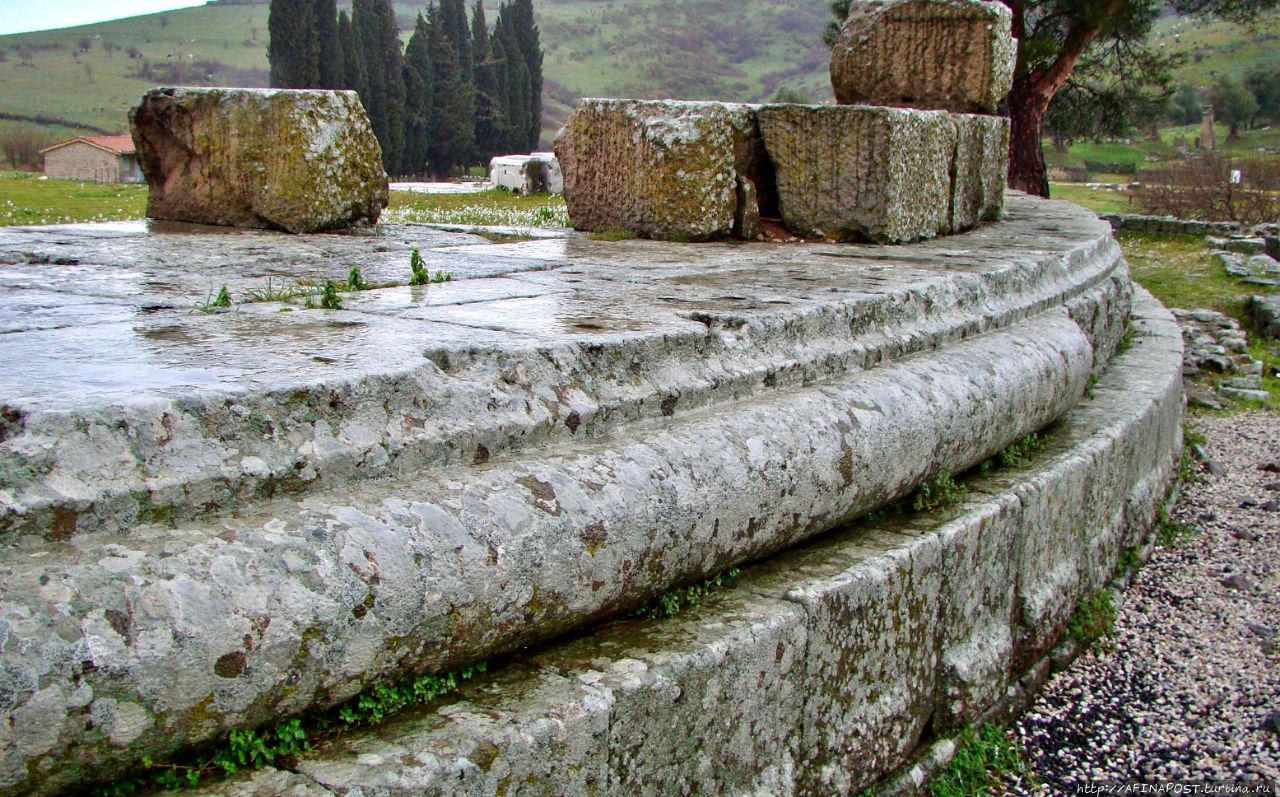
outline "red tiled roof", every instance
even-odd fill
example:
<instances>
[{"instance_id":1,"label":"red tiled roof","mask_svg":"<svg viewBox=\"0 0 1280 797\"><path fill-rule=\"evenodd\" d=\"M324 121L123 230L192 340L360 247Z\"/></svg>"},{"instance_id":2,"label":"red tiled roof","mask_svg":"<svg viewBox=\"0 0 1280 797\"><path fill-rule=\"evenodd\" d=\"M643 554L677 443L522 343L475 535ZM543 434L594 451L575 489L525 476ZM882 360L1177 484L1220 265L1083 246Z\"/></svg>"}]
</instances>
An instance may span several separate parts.
<instances>
[{"instance_id":1,"label":"red tiled roof","mask_svg":"<svg viewBox=\"0 0 1280 797\"><path fill-rule=\"evenodd\" d=\"M40 150L41 154L78 142L82 142L117 155L126 155L136 153L131 135L114 135L93 137L79 136Z\"/></svg>"}]
</instances>

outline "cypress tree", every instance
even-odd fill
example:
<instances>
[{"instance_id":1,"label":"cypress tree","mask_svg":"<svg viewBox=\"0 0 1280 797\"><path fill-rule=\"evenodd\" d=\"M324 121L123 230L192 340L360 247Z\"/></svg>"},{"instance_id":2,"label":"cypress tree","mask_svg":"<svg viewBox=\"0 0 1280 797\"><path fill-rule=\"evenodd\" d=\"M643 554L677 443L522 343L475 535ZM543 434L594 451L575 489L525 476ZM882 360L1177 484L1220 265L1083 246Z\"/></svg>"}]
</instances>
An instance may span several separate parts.
<instances>
[{"instance_id":1,"label":"cypress tree","mask_svg":"<svg viewBox=\"0 0 1280 797\"><path fill-rule=\"evenodd\" d=\"M478 162L485 163L493 156L499 154L499 138L500 114L498 65L491 47L482 0L476 0L473 11L471 42L476 95L475 106L475 121L476 153Z\"/></svg>"},{"instance_id":2,"label":"cypress tree","mask_svg":"<svg viewBox=\"0 0 1280 797\"><path fill-rule=\"evenodd\" d=\"M341 88L343 73L342 53L338 41L336 0L315 0L313 10L318 81L315 85L319 88Z\"/></svg>"},{"instance_id":3,"label":"cypress tree","mask_svg":"<svg viewBox=\"0 0 1280 797\"><path fill-rule=\"evenodd\" d=\"M374 132L381 146L384 166L389 173L396 173L403 164L404 104L403 60L393 6L389 0L353 0L352 19L353 38L364 73L364 81L358 88Z\"/></svg>"},{"instance_id":4,"label":"cypress tree","mask_svg":"<svg viewBox=\"0 0 1280 797\"><path fill-rule=\"evenodd\" d=\"M429 148L430 160L435 173L442 176L454 173L458 167L466 163L474 145L474 98L464 74L471 66L459 63L459 45L454 33L456 26L449 20L458 4L449 10L445 6L446 1L439 6L432 4L428 11L429 44L434 77L436 111Z\"/></svg>"},{"instance_id":5,"label":"cypress tree","mask_svg":"<svg viewBox=\"0 0 1280 797\"><path fill-rule=\"evenodd\" d=\"M531 150L536 148L541 135L542 83L543 53L540 44L540 34L534 19L532 0L514 0L515 20L515 29L526 74L527 106L523 129L524 148Z\"/></svg>"},{"instance_id":6,"label":"cypress tree","mask_svg":"<svg viewBox=\"0 0 1280 797\"><path fill-rule=\"evenodd\" d=\"M504 90L504 114L500 131L501 149L509 153L527 151L525 130L529 113L529 74L515 27L513 4L505 4L500 7L494 33L493 44L495 52L499 51L504 55L500 84Z\"/></svg>"},{"instance_id":7,"label":"cypress tree","mask_svg":"<svg viewBox=\"0 0 1280 797\"><path fill-rule=\"evenodd\" d=\"M429 44L430 34L427 22L419 12L414 31L405 50L405 69L406 107L404 157L404 173L418 175L426 173L430 156L429 149L435 114L434 71Z\"/></svg>"},{"instance_id":8,"label":"cypress tree","mask_svg":"<svg viewBox=\"0 0 1280 797\"><path fill-rule=\"evenodd\" d=\"M278 88L303 88L315 86L319 78L313 7L312 0L271 0L268 21L268 41L269 76L270 86Z\"/></svg>"},{"instance_id":9,"label":"cypress tree","mask_svg":"<svg viewBox=\"0 0 1280 797\"><path fill-rule=\"evenodd\" d=\"M345 10L339 13L337 24L338 43L342 61L342 70L339 81L340 88L358 91L367 81L364 75L363 65L356 42L350 17Z\"/></svg>"}]
</instances>

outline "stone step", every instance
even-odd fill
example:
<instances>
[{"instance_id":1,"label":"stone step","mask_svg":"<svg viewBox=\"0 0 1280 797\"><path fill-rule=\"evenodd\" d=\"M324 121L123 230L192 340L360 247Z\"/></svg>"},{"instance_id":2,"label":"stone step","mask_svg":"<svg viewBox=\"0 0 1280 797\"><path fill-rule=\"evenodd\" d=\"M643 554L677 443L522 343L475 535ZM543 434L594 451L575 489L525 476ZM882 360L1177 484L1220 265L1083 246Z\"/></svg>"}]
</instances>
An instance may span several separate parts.
<instances>
[{"instance_id":1,"label":"stone step","mask_svg":"<svg viewBox=\"0 0 1280 797\"><path fill-rule=\"evenodd\" d=\"M982 332L1004 329L1050 307L1069 306L1104 360L1120 332L1105 323L1128 292L1115 244L1091 215L1065 205L1050 225L1014 198L1006 221L992 229L905 249L885 247L703 245L692 249L646 241L611 243L572 239L495 245L423 228L391 228L381 236L286 236L240 231L205 237L133 227L21 229L0 231L0 262L9 262L0 284L11 309L0 321L10 343L0 353L0 533L63 539L79 534L225 514L274 494L303 494L371 478L411 476L429 468L479 464L542 446L610 435L622 428L847 375ZM295 259L298 271L341 279L353 264L373 283L400 278L414 246L425 250L428 269L453 271L459 279L428 287L397 287L346 295L342 311L294 310L273 303L241 305L228 314L191 313L178 297L202 297L205 283L226 282L237 298L272 281L278 290Z\"/></svg>"},{"instance_id":2,"label":"stone step","mask_svg":"<svg viewBox=\"0 0 1280 797\"><path fill-rule=\"evenodd\" d=\"M118 522L116 531L13 535L4 549L3 673L10 732L0 742L0 789L40 794L123 773L144 755L156 758L245 727L335 704L377 680L437 671L537 643L618 614L667 589L800 542L910 491L921 479L970 466L1066 413L1116 346L1128 319L1130 286L1106 227L1071 206L1023 202L1006 230L950 239L949 248L865 249L871 265L840 248L635 246L612 261L584 256L550 274L524 275L533 284L589 278L611 301L582 296L503 316L499 299L473 317L465 304L409 306L383 296L362 297L364 332L343 338L341 315L316 325L329 353L342 346L381 358L350 380L351 390L385 377L422 338L378 325L387 315L420 333L422 320L456 325L446 351L468 355L491 380L526 351L554 350L585 383L610 351L634 354L604 369L601 392L629 390L621 372L675 367L677 358L655 340L696 355L684 369L711 383L720 370L761 373L781 362L814 362L777 383L685 402L576 435L573 429L502 449L486 462L464 456L409 471L361 470L293 496L250 496L219 515L157 523ZM5 385L32 407L70 409L72 418L124 405L128 391L93 387L94 371L74 356L69 362L30 358L38 380ZM300 376L299 352L258 336L241 342L231 388L287 406L292 386L323 389ZM619 326L643 316L648 336L568 333L580 302L594 301L592 318ZM832 290L879 296L886 311L851 328L844 306L815 299ZM250 307L201 328L221 343L248 317L298 318ZM684 286L702 308L644 315ZM182 370L156 358L130 372L164 381ZM474 403L448 417L460 427L503 409ZM178 404L189 383L144 389L145 399ZM744 280L761 308L744 309L720 291ZM766 299L782 287L806 312L770 310ZM339 403L359 414L386 410L362 395ZM110 323L81 329L78 341L102 337ZM125 460L99 456L84 478ZM681 324L701 326L703 338L684 338ZM870 290L867 275L900 280ZM255 345L261 351L256 371L246 366ZM91 425L85 440L111 439ZM90 349L109 363L110 345ZM487 342L463 345L472 332ZM819 354L801 353L810 338Z\"/></svg>"},{"instance_id":3,"label":"stone step","mask_svg":"<svg viewBox=\"0 0 1280 797\"><path fill-rule=\"evenodd\" d=\"M268 769L196 793L246 797L271 794L326 795L709 794L853 794L908 763L919 743L946 737L1012 700L1025 673L1043 673L1078 599L1110 584L1122 550L1143 544L1159 502L1174 476L1181 442L1180 342L1177 327L1164 309L1144 293L1137 303L1132 349L1117 357L1088 398L1047 430L1047 446L1027 464L968 481L970 493L958 506L941 512L850 526L746 569L737 584L669 621L624 620L549 648L513 656L448 697L365 730L348 732L304 755L288 771Z\"/></svg>"}]
</instances>

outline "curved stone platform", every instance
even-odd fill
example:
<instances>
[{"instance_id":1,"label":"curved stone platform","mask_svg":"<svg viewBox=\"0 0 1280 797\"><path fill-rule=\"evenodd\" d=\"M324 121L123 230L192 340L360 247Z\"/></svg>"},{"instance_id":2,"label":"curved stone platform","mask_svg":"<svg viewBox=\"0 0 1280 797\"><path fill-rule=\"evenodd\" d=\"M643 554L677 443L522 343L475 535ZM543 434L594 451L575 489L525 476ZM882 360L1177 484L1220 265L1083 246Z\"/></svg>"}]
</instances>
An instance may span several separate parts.
<instances>
[{"instance_id":1,"label":"curved stone platform","mask_svg":"<svg viewBox=\"0 0 1280 797\"><path fill-rule=\"evenodd\" d=\"M1072 206L1010 197L1008 220L973 233L910 247L604 243L577 239L500 244L420 228L395 228L375 237L290 239L288 252L261 232L197 237L121 226L0 231L0 287L27 316L0 316L12 343L1 354L5 596L2 693L10 719L0 771L6 793L53 792L242 727L336 703L370 684L519 649L607 618L669 588L797 544L903 494L938 472L963 470L1067 413L1096 421L1086 438L1108 441L1069 455L1076 477L1046 475L1017 494L1075 484L1072 502L1014 521L1019 606L1008 652L979 650L960 663L990 693L989 659L1021 665L1054 638L1082 585L1113 564L1121 527L1140 527L1168 475L1178 431L1177 343L1155 322L1148 352L1144 398L1117 399L1128 415L1103 417L1106 375L1094 401L1071 410L1114 352L1127 323L1131 286L1107 226ZM235 295L300 261L334 279L357 263L371 282L405 279L413 246L456 281L345 295L346 311L281 311L280 305L243 305L230 314L186 314L194 287L224 281ZM787 778L829 781L843 764L793 759ZM822 660L792 652L795 667L821 672ZM888 637L870 637L867 650L903 648ZM1026 536L1036 516L1058 534ZM940 578L922 558L920 579Z\"/></svg>"},{"instance_id":2,"label":"curved stone platform","mask_svg":"<svg viewBox=\"0 0 1280 797\"><path fill-rule=\"evenodd\" d=\"M291 772L267 770L200 793L250 797L278 794L388 797L392 795L593 794L853 794L909 763L923 747L943 748L960 728L1017 701L1022 682L1045 679L1048 649L1058 640L1077 600L1111 582L1121 550L1143 544L1158 503L1174 476L1181 439L1180 333L1168 313L1144 292L1137 304L1132 345L1099 380L1092 397L1049 427L1047 448L1023 466L968 480L969 497L944 513L847 526L745 571L735 587L670 621L621 621L588 636L510 660L503 668L464 686L458 695L306 754Z\"/></svg>"}]
</instances>

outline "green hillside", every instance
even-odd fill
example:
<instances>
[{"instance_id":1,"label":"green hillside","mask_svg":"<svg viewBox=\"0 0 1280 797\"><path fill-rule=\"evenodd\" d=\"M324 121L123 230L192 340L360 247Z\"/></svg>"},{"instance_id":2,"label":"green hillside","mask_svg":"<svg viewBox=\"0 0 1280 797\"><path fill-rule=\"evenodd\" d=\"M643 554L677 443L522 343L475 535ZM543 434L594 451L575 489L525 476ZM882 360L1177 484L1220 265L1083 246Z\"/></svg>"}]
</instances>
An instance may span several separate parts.
<instances>
[{"instance_id":1,"label":"green hillside","mask_svg":"<svg viewBox=\"0 0 1280 797\"><path fill-rule=\"evenodd\" d=\"M825 0L800 0L786 5L760 0L534 0L545 56L544 137L548 142L581 96L621 96L752 101L767 99L782 85L800 90L817 100L828 98L827 53L819 39L828 14ZM0 126L15 124L14 117L42 118L49 133L60 138L88 131L50 122L50 116L112 133L127 129L126 110L148 89L157 85L266 85L267 3L223 3L59 30L0 36ZM425 0L403 0L395 4L406 39ZM497 1L485 9L490 20L497 14Z\"/></svg>"},{"instance_id":2,"label":"green hillside","mask_svg":"<svg viewBox=\"0 0 1280 797\"><path fill-rule=\"evenodd\" d=\"M1166 17L1158 22L1152 36L1154 46L1164 52L1182 54L1186 62L1175 71L1175 78L1198 87L1209 86L1219 74L1239 80L1258 64L1280 62L1280 11L1264 15L1254 26L1245 26L1204 18Z\"/></svg>"}]
</instances>

